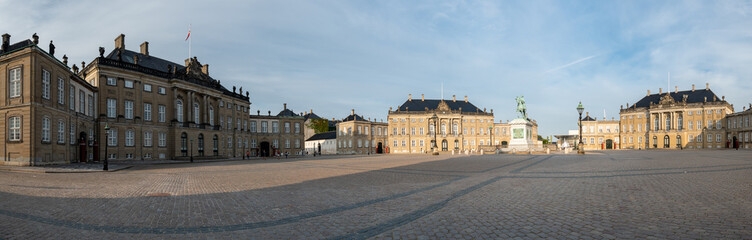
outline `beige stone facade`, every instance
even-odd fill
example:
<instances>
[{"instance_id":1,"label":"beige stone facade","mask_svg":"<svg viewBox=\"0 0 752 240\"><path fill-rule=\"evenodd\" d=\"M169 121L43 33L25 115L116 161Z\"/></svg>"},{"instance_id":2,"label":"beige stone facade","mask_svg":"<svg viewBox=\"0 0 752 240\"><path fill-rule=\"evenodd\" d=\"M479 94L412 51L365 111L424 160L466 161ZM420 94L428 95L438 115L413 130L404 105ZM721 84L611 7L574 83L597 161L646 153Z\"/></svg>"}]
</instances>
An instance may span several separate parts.
<instances>
[{"instance_id":1,"label":"beige stone facade","mask_svg":"<svg viewBox=\"0 0 752 240\"><path fill-rule=\"evenodd\" d=\"M604 119L600 121L595 118L589 116L589 113L586 113L586 117L582 121L582 136L583 146L585 150L604 150L619 149L620 142L619 127L619 121L607 121Z\"/></svg>"},{"instance_id":2,"label":"beige stone facade","mask_svg":"<svg viewBox=\"0 0 752 240\"><path fill-rule=\"evenodd\" d=\"M709 88L707 84L705 89L695 89L694 84L691 90L684 91L664 92L660 89L658 94L650 94L649 90L647 96L636 103L620 110L622 138L622 148L631 149L649 149L656 148L677 149L681 148L700 149L717 149L726 147L727 139L725 117L733 112L733 106L726 102L724 97L717 97Z\"/></svg>"},{"instance_id":3,"label":"beige stone facade","mask_svg":"<svg viewBox=\"0 0 752 240\"><path fill-rule=\"evenodd\" d=\"M434 99L424 99L423 95L420 99L413 99L410 95L408 100L395 110L390 109L388 119L388 145L391 153L423 153L435 151L448 152L473 151L479 151L481 146L489 145L493 142L492 137L494 130L494 121L493 112L478 108L468 101L466 96L464 100L457 101L454 96L452 100ZM504 131L504 125L498 125L500 131Z\"/></svg>"},{"instance_id":4,"label":"beige stone facade","mask_svg":"<svg viewBox=\"0 0 752 240\"><path fill-rule=\"evenodd\" d=\"M108 159L114 160L143 159L158 159L217 158L240 157L247 146L251 133L247 123L250 105L248 94L242 95L242 89L229 91L221 85L219 81L210 77L208 65L201 65L196 58L186 59L183 65L164 60L149 54L148 42L142 43L139 53L125 49L125 35L120 35L115 40L115 49L108 55L104 55L104 49L100 49L100 56L83 69L83 73L86 77L86 81L99 88L98 109L97 141L108 145ZM105 156L104 151L100 151L100 158ZM105 135L105 126L109 127L109 131Z\"/></svg>"},{"instance_id":5,"label":"beige stone facade","mask_svg":"<svg viewBox=\"0 0 752 240\"><path fill-rule=\"evenodd\" d=\"M388 124L381 122L375 122L365 119L361 116L356 114L354 110L351 110L351 114L336 124L337 128L337 134L336 139L337 143L336 150L338 154L378 154L390 152L387 144L387 130Z\"/></svg>"},{"instance_id":6,"label":"beige stone facade","mask_svg":"<svg viewBox=\"0 0 752 240\"><path fill-rule=\"evenodd\" d=\"M735 148L748 149L752 148L752 124L749 122L752 121L752 104L750 104L748 109L745 107L743 111L727 115L726 120L728 128L728 132L727 137L730 143L730 147Z\"/></svg>"},{"instance_id":7,"label":"beige stone facade","mask_svg":"<svg viewBox=\"0 0 752 240\"><path fill-rule=\"evenodd\" d=\"M71 70L67 63L67 57L63 56L61 61L55 57L53 50L45 51L38 44L38 37L34 35L33 40L26 40L10 45L10 35L5 34L0 52L0 89L4 89L0 95L1 132L6 142L0 148L2 155L0 165L41 165L91 161L96 150L92 140L96 107L97 89L86 82L76 74L78 70L75 64Z\"/></svg>"},{"instance_id":8,"label":"beige stone facade","mask_svg":"<svg viewBox=\"0 0 752 240\"><path fill-rule=\"evenodd\" d=\"M284 104L283 110L276 115L272 115L270 110L266 115L262 115L258 110L256 115L251 115L250 118L251 141L249 149L251 156L273 156L276 154L281 154L300 155L304 153L305 144L304 135L304 124L305 118L288 109L286 104Z\"/></svg>"}]
</instances>

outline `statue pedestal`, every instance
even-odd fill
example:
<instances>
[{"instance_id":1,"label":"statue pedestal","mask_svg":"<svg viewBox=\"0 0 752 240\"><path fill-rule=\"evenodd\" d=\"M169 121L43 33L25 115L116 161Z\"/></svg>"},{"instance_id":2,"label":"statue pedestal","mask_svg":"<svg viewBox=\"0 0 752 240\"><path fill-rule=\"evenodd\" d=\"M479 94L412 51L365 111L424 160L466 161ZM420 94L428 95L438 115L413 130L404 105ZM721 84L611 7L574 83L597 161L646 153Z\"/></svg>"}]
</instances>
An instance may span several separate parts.
<instances>
[{"instance_id":1,"label":"statue pedestal","mask_svg":"<svg viewBox=\"0 0 752 240\"><path fill-rule=\"evenodd\" d=\"M511 132L512 137L508 149L516 151L531 151L534 147L532 132L532 123L524 119L515 119L510 122L510 126Z\"/></svg>"}]
</instances>

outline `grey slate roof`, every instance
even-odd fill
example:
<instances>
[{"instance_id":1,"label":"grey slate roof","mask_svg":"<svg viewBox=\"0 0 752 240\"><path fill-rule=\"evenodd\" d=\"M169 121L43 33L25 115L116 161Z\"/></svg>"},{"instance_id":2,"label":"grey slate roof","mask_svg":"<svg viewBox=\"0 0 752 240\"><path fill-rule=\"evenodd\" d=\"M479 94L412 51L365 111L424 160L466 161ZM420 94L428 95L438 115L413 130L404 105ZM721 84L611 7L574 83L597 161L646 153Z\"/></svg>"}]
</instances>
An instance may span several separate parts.
<instances>
[{"instance_id":1,"label":"grey slate roof","mask_svg":"<svg viewBox=\"0 0 752 240\"><path fill-rule=\"evenodd\" d=\"M15 51L33 45L33 43L32 41L27 39L27 40L22 41L12 44L10 44L7 50L8 51L2 52L4 51L0 50L0 55L1 55Z\"/></svg>"},{"instance_id":2,"label":"grey slate roof","mask_svg":"<svg viewBox=\"0 0 752 240\"><path fill-rule=\"evenodd\" d=\"M123 49L122 56L122 61L134 64L134 56L138 56L138 65L160 71L167 72L167 66L170 65L177 71L185 71L185 67L184 64L180 64L173 62L149 55L149 56L140 53L125 49ZM116 48L109 53L106 57L107 59L117 60L117 55L118 49Z\"/></svg>"},{"instance_id":3,"label":"grey slate roof","mask_svg":"<svg viewBox=\"0 0 752 240\"><path fill-rule=\"evenodd\" d=\"M295 117L300 116L289 109L285 109L283 110L276 115L279 117Z\"/></svg>"},{"instance_id":4,"label":"grey slate roof","mask_svg":"<svg viewBox=\"0 0 752 240\"><path fill-rule=\"evenodd\" d=\"M306 119L304 120L313 119L324 119L314 113L310 112L312 113L308 113L303 116Z\"/></svg>"},{"instance_id":5,"label":"grey slate roof","mask_svg":"<svg viewBox=\"0 0 752 240\"><path fill-rule=\"evenodd\" d=\"M332 139L336 139L336 132L334 131L329 131L331 132L327 132L316 134L312 136L308 139L305 141L321 140Z\"/></svg>"},{"instance_id":6,"label":"grey slate roof","mask_svg":"<svg viewBox=\"0 0 752 240\"><path fill-rule=\"evenodd\" d=\"M711 90L707 89L703 89L694 91L690 90L677 92L669 92L670 96L677 102L683 102L683 96L687 94L687 103L699 103L704 102L706 97L708 102L712 102L715 96L716 101L722 101L720 97L719 99ZM657 104L660 102L661 97L665 96L666 93L661 94L652 94L644 97L636 103L629 107L634 108L649 107L650 103Z\"/></svg>"},{"instance_id":7,"label":"grey slate roof","mask_svg":"<svg viewBox=\"0 0 752 240\"><path fill-rule=\"evenodd\" d=\"M585 117L581 120L584 121L595 121L597 120L592 117L588 115L588 116Z\"/></svg>"},{"instance_id":8,"label":"grey slate roof","mask_svg":"<svg viewBox=\"0 0 752 240\"><path fill-rule=\"evenodd\" d=\"M415 111L425 111L426 107L429 110L433 110L437 108L442 100L437 99L427 99L423 100L408 100L398 107L399 111L406 111L410 112ZM482 112L482 110L478 108L470 102L461 101L443 100L447 104L451 110L458 111L461 107L463 112Z\"/></svg>"},{"instance_id":9,"label":"grey slate roof","mask_svg":"<svg viewBox=\"0 0 752 240\"><path fill-rule=\"evenodd\" d=\"M352 114L342 120L342 122L353 121L368 121L361 116L356 114Z\"/></svg>"}]
</instances>

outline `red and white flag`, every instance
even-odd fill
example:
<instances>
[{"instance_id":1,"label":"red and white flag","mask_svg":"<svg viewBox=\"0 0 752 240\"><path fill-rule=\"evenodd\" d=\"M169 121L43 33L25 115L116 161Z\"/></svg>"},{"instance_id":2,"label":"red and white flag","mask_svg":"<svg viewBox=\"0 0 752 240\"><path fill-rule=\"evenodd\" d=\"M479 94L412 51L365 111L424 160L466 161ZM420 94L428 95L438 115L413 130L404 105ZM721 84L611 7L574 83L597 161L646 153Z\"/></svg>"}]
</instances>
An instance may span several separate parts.
<instances>
[{"instance_id":1,"label":"red and white flag","mask_svg":"<svg viewBox=\"0 0 752 240\"><path fill-rule=\"evenodd\" d=\"M190 24L189 26L189 29L188 34L185 40L186 41L190 38L191 28Z\"/></svg>"}]
</instances>

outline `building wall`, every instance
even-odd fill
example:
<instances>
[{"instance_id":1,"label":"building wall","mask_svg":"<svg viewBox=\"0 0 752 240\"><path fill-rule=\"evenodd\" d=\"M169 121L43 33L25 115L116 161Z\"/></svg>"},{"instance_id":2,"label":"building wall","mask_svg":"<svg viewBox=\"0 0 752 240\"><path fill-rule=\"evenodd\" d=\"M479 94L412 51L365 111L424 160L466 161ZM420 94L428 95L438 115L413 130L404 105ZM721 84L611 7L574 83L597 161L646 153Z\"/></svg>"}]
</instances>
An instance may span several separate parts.
<instances>
[{"instance_id":1,"label":"building wall","mask_svg":"<svg viewBox=\"0 0 752 240\"><path fill-rule=\"evenodd\" d=\"M382 147L381 152L385 153L387 149L386 137L387 127L387 123L380 123L376 122L355 120L356 121L346 121L337 123L337 136L336 140L337 144L337 154L370 154L379 152L378 147L380 143Z\"/></svg>"},{"instance_id":2,"label":"building wall","mask_svg":"<svg viewBox=\"0 0 752 240\"><path fill-rule=\"evenodd\" d=\"M619 136L619 121L594 121L582 121L583 128L582 136L584 150L604 150L609 149L609 142L611 142L610 149L618 149L621 142Z\"/></svg>"},{"instance_id":3,"label":"building wall","mask_svg":"<svg viewBox=\"0 0 752 240\"><path fill-rule=\"evenodd\" d=\"M291 117L282 117L269 115L265 116L256 114L249 117L251 125L255 124L257 128L251 130L251 142L249 150L252 156L270 156L276 153L284 154L286 152L292 155L302 155L305 147L304 130L304 118L299 116ZM289 124L289 128L285 128L286 124ZM262 127L266 124L266 128ZM268 147L265 146L268 142ZM277 127L275 130L275 124ZM296 131L296 125L298 126Z\"/></svg>"},{"instance_id":4,"label":"building wall","mask_svg":"<svg viewBox=\"0 0 752 240\"><path fill-rule=\"evenodd\" d=\"M430 152L432 148L431 142L435 139L438 151L477 151L480 145L488 145L492 137L490 133L494 126L492 113L464 113L457 111L426 111L410 112L390 111L388 118L388 143L392 153L419 153ZM433 135L432 126L433 120L431 119L435 113L437 117L436 124L438 130ZM446 148L444 148L443 142L446 142ZM455 124L457 127L456 132L454 128Z\"/></svg>"},{"instance_id":5,"label":"building wall","mask_svg":"<svg viewBox=\"0 0 752 240\"><path fill-rule=\"evenodd\" d=\"M738 148L744 149L748 149L752 148L752 124L750 123L752 120L752 109L748 109L744 111L728 115L726 120L726 126L728 126L728 130L727 139L731 142L730 147L734 147L733 142L735 137L737 142ZM750 107L752 108L752 104Z\"/></svg>"}]
</instances>

